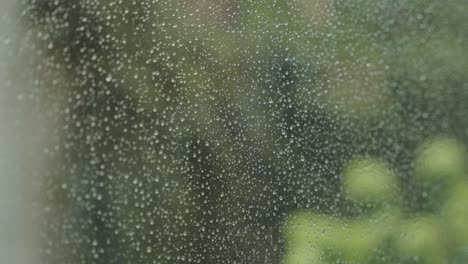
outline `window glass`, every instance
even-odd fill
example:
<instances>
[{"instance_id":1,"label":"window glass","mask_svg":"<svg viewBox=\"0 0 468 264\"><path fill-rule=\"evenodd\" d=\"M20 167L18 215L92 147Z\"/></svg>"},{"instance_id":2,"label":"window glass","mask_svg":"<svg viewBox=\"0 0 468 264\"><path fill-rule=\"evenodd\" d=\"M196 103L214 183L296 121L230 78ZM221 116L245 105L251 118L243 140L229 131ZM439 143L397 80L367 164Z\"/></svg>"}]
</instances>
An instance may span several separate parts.
<instances>
[{"instance_id":1,"label":"window glass","mask_svg":"<svg viewBox=\"0 0 468 264\"><path fill-rule=\"evenodd\" d=\"M461 0L397 0L393 1L373 0L264 0L256 1L222 0L179 1L161 0L38 0L4 1L0 41L1 93L2 158L5 175L1 180L6 200L18 202L0 207L0 216L9 216L18 208L26 212L5 218L19 241L35 241L32 246L12 246L18 256L37 250L32 262L47 263L468 263L468 175L466 148L468 141L468 2Z\"/></svg>"}]
</instances>

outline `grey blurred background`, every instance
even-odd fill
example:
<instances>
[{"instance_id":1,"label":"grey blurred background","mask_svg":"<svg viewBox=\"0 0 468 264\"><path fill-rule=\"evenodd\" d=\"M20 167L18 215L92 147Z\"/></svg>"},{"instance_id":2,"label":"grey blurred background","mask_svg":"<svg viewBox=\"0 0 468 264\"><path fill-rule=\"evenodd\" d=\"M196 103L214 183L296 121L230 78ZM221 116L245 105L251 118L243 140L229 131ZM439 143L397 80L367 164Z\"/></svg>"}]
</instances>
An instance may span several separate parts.
<instances>
[{"instance_id":1,"label":"grey blurred background","mask_svg":"<svg viewBox=\"0 0 468 264\"><path fill-rule=\"evenodd\" d=\"M1 0L0 5L0 263L22 264L27 263L37 263L36 247L37 237L37 213L40 206L40 201L37 190L38 183L35 179L35 173L39 168L42 149L40 145L41 139L40 119L33 114L31 102L26 103L24 99L28 74L25 69L24 61L20 55L16 39L22 29L19 21L17 9L17 1L11 0Z\"/></svg>"}]
</instances>

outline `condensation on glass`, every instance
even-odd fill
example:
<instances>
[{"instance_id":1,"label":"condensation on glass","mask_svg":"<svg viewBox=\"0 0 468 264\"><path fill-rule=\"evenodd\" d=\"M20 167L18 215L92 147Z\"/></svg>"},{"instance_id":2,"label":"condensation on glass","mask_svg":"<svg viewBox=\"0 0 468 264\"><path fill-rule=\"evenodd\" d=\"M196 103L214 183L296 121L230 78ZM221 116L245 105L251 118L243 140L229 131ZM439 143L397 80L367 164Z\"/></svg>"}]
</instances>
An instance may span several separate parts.
<instances>
[{"instance_id":1,"label":"condensation on glass","mask_svg":"<svg viewBox=\"0 0 468 264\"><path fill-rule=\"evenodd\" d=\"M175 1L166 0L5 0L0 5L0 101L0 249L0 262L11 263L321 263L468 263L468 175L466 148L468 144L468 2L461 0L398 0L394 1L372 0L269 0L251 1L227 0Z\"/></svg>"}]
</instances>

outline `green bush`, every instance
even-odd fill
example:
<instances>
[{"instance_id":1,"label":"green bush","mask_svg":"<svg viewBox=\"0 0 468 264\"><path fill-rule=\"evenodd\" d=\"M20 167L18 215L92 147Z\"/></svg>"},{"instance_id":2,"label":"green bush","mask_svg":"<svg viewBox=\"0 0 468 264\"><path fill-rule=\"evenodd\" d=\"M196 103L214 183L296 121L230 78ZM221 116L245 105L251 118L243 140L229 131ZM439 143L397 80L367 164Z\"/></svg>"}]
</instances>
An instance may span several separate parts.
<instances>
[{"instance_id":1,"label":"green bush","mask_svg":"<svg viewBox=\"0 0 468 264\"><path fill-rule=\"evenodd\" d=\"M344 169L343 178L344 193L352 201L367 207L371 204L375 210L356 216L340 217L323 215L305 210L291 213L285 224L285 233L288 246L288 253L284 260L285 263L429 263L466 263L466 249L468 245L468 183L465 176L464 155L464 146L452 139L439 137L429 140L417 151L414 175L416 184L420 186L424 196L433 204L438 203L440 207L433 210L409 211L404 209L405 201L398 199L399 193L395 175L387 164L374 158L360 157L349 161Z\"/></svg>"}]
</instances>

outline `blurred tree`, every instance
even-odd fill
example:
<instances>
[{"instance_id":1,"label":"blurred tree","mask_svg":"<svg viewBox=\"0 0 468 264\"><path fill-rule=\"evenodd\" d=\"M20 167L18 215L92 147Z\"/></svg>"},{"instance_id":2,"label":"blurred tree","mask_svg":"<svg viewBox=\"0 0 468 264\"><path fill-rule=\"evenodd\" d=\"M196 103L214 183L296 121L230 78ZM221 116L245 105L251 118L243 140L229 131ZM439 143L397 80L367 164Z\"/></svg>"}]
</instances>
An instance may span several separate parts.
<instances>
[{"instance_id":1,"label":"blurred tree","mask_svg":"<svg viewBox=\"0 0 468 264\"><path fill-rule=\"evenodd\" d=\"M310 208L316 212L337 215L352 215L354 209L339 195L341 168L354 155L373 155L393 166L409 205L412 201L413 176L409 176L413 151L428 135L453 134L466 143L466 69L466 3L452 0L445 4L434 1L320 1L162 1L26 0L22 8L29 28L26 39L38 58L34 66L43 97L55 97L65 105L59 110L50 110L59 120L53 134L60 137L53 164L47 173L47 196L54 211L45 220L45 248L50 253L46 262L117 263L139 262L164 263L278 263L284 253L284 242L280 232L282 220L294 209Z\"/></svg>"}]
</instances>

